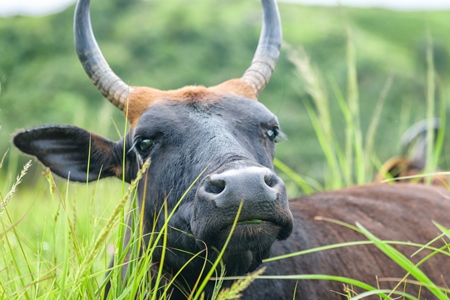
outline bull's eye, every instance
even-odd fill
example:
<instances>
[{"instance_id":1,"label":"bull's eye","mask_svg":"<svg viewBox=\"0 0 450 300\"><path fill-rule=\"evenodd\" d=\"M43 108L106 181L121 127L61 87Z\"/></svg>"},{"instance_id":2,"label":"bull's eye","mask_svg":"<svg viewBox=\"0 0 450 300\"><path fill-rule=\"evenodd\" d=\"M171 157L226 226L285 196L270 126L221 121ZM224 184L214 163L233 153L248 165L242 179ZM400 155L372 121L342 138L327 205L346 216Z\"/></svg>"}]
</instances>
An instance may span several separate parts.
<instances>
[{"instance_id":1,"label":"bull's eye","mask_svg":"<svg viewBox=\"0 0 450 300\"><path fill-rule=\"evenodd\" d=\"M155 143L153 139L138 137L134 139L134 147L138 153L143 154L148 154L148 153L152 148L152 147Z\"/></svg>"},{"instance_id":2,"label":"bull's eye","mask_svg":"<svg viewBox=\"0 0 450 300\"><path fill-rule=\"evenodd\" d=\"M286 137L284 133L277 127L272 127L272 128L266 131L266 135L270 138L269 139L276 143L280 142L286 139Z\"/></svg>"},{"instance_id":3,"label":"bull's eye","mask_svg":"<svg viewBox=\"0 0 450 300\"><path fill-rule=\"evenodd\" d=\"M148 151L150 147L154 144L154 141L150 139L143 139L143 140L139 142L138 146L141 151Z\"/></svg>"}]
</instances>

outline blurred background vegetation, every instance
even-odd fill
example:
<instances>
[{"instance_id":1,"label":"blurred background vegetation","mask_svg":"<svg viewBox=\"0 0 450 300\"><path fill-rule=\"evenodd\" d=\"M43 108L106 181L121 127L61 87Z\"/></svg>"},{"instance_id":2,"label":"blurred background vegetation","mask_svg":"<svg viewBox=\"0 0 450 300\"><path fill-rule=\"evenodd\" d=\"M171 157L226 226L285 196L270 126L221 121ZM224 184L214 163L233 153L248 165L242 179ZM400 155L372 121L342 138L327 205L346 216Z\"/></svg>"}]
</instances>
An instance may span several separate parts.
<instances>
[{"instance_id":1,"label":"blurred background vegetation","mask_svg":"<svg viewBox=\"0 0 450 300\"><path fill-rule=\"evenodd\" d=\"M450 11L422 12L402 12L377 9L302 6L296 4L279 3L285 43L297 48L302 47L323 75L324 83L328 90L333 128L338 137L345 136L344 121L330 84L336 82L345 96L347 88L346 31L350 27L355 48L359 89L361 126L364 134L367 130L381 92L388 78L393 76L393 82L386 99L375 139L375 153L381 162L398 153L400 136L413 122L426 118L426 96L427 92L426 65L427 34L432 37L437 81L436 99L449 95L450 87ZM162 89L174 89L187 85L215 85L228 79L241 76L250 63L259 37L261 22L260 1L226 0L217 1L209 0L94 0L91 6L92 23L99 44L112 69L129 85L144 85ZM74 51L72 30L73 7L60 13L43 17L18 17L0 18L0 159L9 148L0 180L12 180L26 158L10 145L11 136L16 130L48 124L73 124L115 140L119 139L124 127L124 118L109 102L105 101L84 73ZM322 181L327 170L325 159L304 104L315 105L305 91L284 48L271 81L259 100L278 116L283 130L288 136L288 141L278 145L277 157L299 174ZM30 183L39 177L43 168L36 164L27 179ZM446 159L450 138L444 147L443 166L448 165ZM440 113L436 105L436 117Z\"/></svg>"}]
</instances>

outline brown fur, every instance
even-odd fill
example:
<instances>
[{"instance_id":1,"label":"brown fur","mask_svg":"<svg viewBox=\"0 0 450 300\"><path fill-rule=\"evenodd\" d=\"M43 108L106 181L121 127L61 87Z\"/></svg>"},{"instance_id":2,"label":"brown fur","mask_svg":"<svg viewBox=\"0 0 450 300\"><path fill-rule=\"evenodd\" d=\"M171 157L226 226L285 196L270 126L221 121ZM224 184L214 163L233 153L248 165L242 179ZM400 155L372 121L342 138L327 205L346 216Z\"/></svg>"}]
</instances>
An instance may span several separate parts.
<instances>
[{"instance_id":1,"label":"brown fur","mask_svg":"<svg viewBox=\"0 0 450 300\"><path fill-rule=\"evenodd\" d=\"M257 101L256 95L252 87L240 79L232 79L216 86L207 88L203 86L188 86L174 90L164 91L147 87L134 87L128 99L128 108L125 108L124 113L132 128L136 126L141 115L152 105L161 101L188 102L213 102L218 100L228 94L233 94Z\"/></svg>"},{"instance_id":2,"label":"brown fur","mask_svg":"<svg viewBox=\"0 0 450 300\"><path fill-rule=\"evenodd\" d=\"M210 87L211 90L223 93L230 93L230 92L243 97L257 101L257 96L253 88L248 84L242 80L240 79L232 79L216 86Z\"/></svg>"}]
</instances>

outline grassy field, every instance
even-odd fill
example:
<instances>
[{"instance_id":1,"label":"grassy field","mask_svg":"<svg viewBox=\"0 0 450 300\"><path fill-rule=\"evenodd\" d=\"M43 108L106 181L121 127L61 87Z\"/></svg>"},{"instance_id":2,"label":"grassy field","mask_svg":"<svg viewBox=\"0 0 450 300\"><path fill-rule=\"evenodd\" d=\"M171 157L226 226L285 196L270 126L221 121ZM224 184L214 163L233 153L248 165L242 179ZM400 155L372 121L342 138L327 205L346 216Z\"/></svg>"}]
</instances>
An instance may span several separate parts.
<instances>
[{"instance_id":1,"label":"grassy field","mask_svg":"<svg viewBox=\"0 0 450 300\"><path fill-rule=\"evenodd\" d=\"M134 212L133 233L139 235L140 214L135 205L134 187L114 179L95 182L88 185L72 183L54 177L33 160L30 170L23 166L24 159L16 151L10 150L1 166L0 195L0 299L94 299L102 294L112 257L118 266L125 260L121 247L127 226L123 220L130 210ZM300 47L285 47L284 52L296 75L294 87L304 101L305 113L301 124L309 124L307 130L314 133L315 143L319 145L323 168L313 176L306 171L300 173L289 163L296 146L303 144L296 141L274 164L286 182L291 196L370 182L382 163L377 147L376 135L399 135L416 117L409 114L415 109L407 106L398 117L398 126L389 131L383 130L386 116L382 111L390 90L399 84L388 76L379 84L375 99L367 108L363 102L363 90L367 83L358 71L358 42L363 37L362 30L375 40L380 37L371 29L368 16L357 9L350 13L356 21L365 20L366 27L344 27L339 29L339 36L343 35L345 43L339 63L344 70L345 78L333 79L323 64L318 67L313 63L327 53L326 49L314 53L312 62ZM167 291L171 283L162 282L160 269L155 272L157 286L150 286L147 270L155 266L151 259L152 246L147 255L139 259L137 253L140 243L140 239L133 239L129 245L133 263L127 275L137 279L122 287L119 268L112 269L110 275L112 287L109 299L156 299L160 294L162 299L169 297ZM442 86L434 62L432 40L426 43L422 69L425 88L422 92L426 103L422 118L436 116L446 119L447 88ZM366 236L368 243L373 243L419 281L433 288L437 299L447 299L448 289L438 287L427 279L406 257L399 256L392 244L379 240L361 227L354 227ZM383 291L352 279L326 276L298 275L287 279L293 280L321 279L341 281L346 287L348 298L360 299L373 294L379 294L387 300L399 294L408 299L416 299L417 295L405 295ZM110 131L104 127L112 127L117 137L121 135L121 123L115 129L110 120L115 114L109 105L100 106L101 116L93 121L83 104L71 117L75 123L93 127L101 131ZM442 150L444 130L436 147L429 147L428 166L430 170L447 159ZM216 299L230 299L260 274L255 274L220 295ZM333 27L335 19L317 19L307 14L317 8L308 8L301 15L309 24L322 20L324 28ZM413 72L408 61L410 55L397 53L382 58L387 60L404 59L393 64L402 65L407 72ZM385 29L383 38L395 40L395 45L409 42L407 35L401 38ZM282 113L287 120L297 117L288 111L299 106L291 103L283 107ZM376 57L368 67L372 67L386 49L375 48L366 55ZM192 299L201 299L202 282L198 282L197 290L192 292ZM360 287L368 291L359 295L352 294L352 286ZM288 24L285 28L288 36L294 36L295 26ZM352 246L344 244L326 246L308 251L322 251L331 247ZM153 241L164 240L164 230L155 233ZM317 41L320 35L307 35L301 39ZM449 232L437 225L437 232L442 232L442 236L450 236ZM269 89L267 99L280 93ZM393 50L406 51L403 47L392 46ZM288 16L291 12L285 7L281 12ZM301 135L297 126L291 133ZM448 249L442 248L434 251L448 253ZM141 289L151 290L149 294L141 294ZM78 96L66 93L72 101ZM74 110L69 104L64 110ZM368 118L366 110L373 110ZM326 17L329 11L322 10ZM280 107L272 103L271 108ZM11 103L10 94L7 99Z\"/></svg>"},{"instance_id":2,"label":"grassy field","mask_svg":"<svg viewBox=\"0 0 450 300\"><path fill-rule=\"evenodd\" d=\"M31 189L22 182L30 166L30 160L16 179L12 171L5 169L8 179L1 182L0 231L0 299L73 299L86 298L93 299L101 296L104 290L106 276L111 279L111 291L108 299L161 299L170 298L169 292L172 282L165 282L161 277L161 268L154 273L156 284L152 285L147 271L155 267L150 255L160 240L164 243L166 226L159 232L155 232L147 254L141 257L137 254L141 240L133 237L127 248L131 253L132 264L126 275L134 279L125 286L121 284L122 275L119 268L109 269L110 259L114 257L115 264L119 266L124 262L125 254L122 248L124 233L128 227L123 221L129 210L133 212L132 237L140 236L140 213L136 208L134 195L135 187L116 180L105 180L87 185L71 183L55 178L45 171ZM322 75L310 63L305 54L294 49L288 49L292 61L297 68L299 77L319 108L318 112L306 107L331 171L330 176L324 179L325 186L302 177L291 170L278 159L275 164L288 183L308 194L317 190L335 188L369 182L379 162L373 160L373 135L363 136L359 122L358 84L356 79L355 62L352 40L349 35L347 48L348 88L346 98L336 91L346 123L346 141L343 147L338 146L328 109L328 101L322 85ZM347 224L367 237L362 243L373 243L421 283L428 286L438 299L447 299L448 289L433 283L406 257L399 254L393 246L396 242L387 242L380 240L362 227ZM353 279L322 275L299 275L273 277L299 281L320 279L341 281L345 287L343 291L349 299L360 299L375 294L386 300L399 295L407 299L416 299L418 295L407 295L399 291L385 291ZM233 299L255 279L261 276L260 272L244 278L227 290L217 291L216 299ZM348 247L359 243L335 244L288 255L303 255L312 251L322 251L336 247ZM440 147L430 147L430 168L434 167L440 154ZM197 289L186 293L193 299L201 299L202 282L198 282ZM429 60L428 69L430 89L434 89L433 77L434 71L432 60ZM371 124L372 131L376 130L379 115L375 114ZM433 93L429 93L428 105L435 106L436 102ZM438 238L449 235L448 231L437 224L437 229L443 233ZM366 291L357 295L353 293L352 287L359 287ZM433 251L450 255L445 247ZM382 106L384 94L380 93L379 102ZM17 164L11 158L9 166ZM428 245L415 245L419 249ZM170 212L165 212L165 216L170 218ZM286 259L287 255L274 259ZM209 276L221 276L212 272ZM220 266L218 259L214 264ZM391 83L386 83L386 90ZM439 105L446 105L444 100Z\"/></svg>"}]
</instances>

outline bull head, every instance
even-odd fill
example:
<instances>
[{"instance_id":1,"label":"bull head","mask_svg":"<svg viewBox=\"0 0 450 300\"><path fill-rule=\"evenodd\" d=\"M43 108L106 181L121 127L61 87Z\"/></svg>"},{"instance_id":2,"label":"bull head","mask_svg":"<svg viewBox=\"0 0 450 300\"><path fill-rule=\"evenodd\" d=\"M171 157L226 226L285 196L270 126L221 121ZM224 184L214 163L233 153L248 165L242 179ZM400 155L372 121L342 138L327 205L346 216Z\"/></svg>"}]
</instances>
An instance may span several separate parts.
<instances>
[{"instance_id":1,"label":"bull head","mask_svg":"<svg viewBox=\"0 0 450 300\"><path fill-rule=\"evenodd\" d=\"M189 86L177 90L163 91L148 87L129 86L112 71L99 49L92 31L89 14L89 0L80 0L76 7L74 27L76 51L85 71L94 84L107 99L124 113L130 124L130 132L120 141L114 142L74 126L47 126L19 132L13 137L13 142L21 151L34 156L58 175L73 181L85 182L113 176L132 182L143 161L151 158L151 166L144 177L147 182L139 185L138 194L140 204L145 206L146 233L163 225L161 220L153 222L165 199L171 210L195 178L205 170L204 174L180 205L170 221L170 227L178 229L169 231L168 246L174 249L183 249L194 253L205 247L221 247L227 236L239 206L243 200L242 213L224 259L228 274L241 274L255 269L269 253L272 243L277 239L286 239L292 231L292 216L290 212L284 182L273 172L274 144L283 137L277 118L263 105L256 101L257 97L267 84L277 61L282 38L278 9L274 0L262 0L264 10L262 31L257 49L252 62L241 78L230 80L213 87ZM173 269L181 268L188 258L183 254L170 252L166 258L165 265ZM189 274L195 274L200 268L193 263Z\"/></svg>"}]
</instances>

